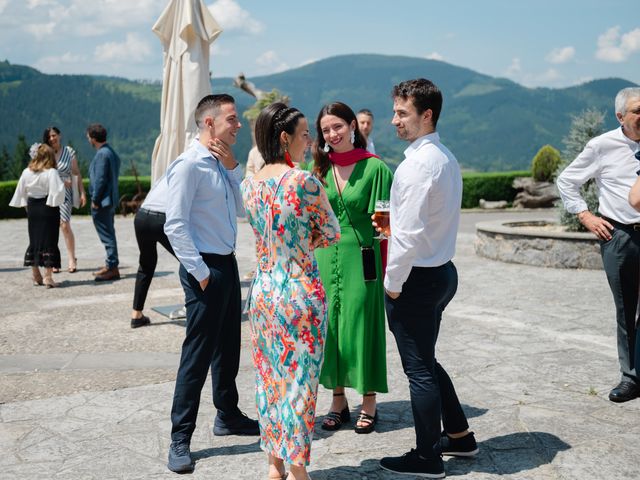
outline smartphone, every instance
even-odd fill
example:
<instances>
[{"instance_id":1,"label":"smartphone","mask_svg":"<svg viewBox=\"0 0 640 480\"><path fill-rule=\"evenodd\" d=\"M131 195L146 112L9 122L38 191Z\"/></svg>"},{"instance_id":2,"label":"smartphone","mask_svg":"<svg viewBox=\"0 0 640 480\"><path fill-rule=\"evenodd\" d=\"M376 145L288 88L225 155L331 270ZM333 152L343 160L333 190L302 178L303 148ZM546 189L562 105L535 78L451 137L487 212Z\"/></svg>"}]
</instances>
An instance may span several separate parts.
<instances>
[{"instance_id":1,"label":"smartphone","mask_svg":"<svg viewBox=\"0 0 640 480\"><path fill-rule=\"evenodd\" d=\"M375 252L373 247L361 247L363 267L364 281L373 281L377 280L376 266L375 257Z\"/></svg>"}]
</instances>

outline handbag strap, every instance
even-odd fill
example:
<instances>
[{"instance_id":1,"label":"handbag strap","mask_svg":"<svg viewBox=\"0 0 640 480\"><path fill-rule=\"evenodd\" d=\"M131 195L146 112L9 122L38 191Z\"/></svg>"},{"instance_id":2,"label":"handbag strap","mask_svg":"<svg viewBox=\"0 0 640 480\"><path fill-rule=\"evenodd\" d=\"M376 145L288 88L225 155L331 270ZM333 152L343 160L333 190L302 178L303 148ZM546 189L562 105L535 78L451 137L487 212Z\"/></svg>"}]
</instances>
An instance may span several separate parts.
<instances>
[{"instance_id":1,"label":"handbag strap","mask_svg":"<svg viewBox=\"0 0 640 480\"><path fill-rule=\"evenodd\" d=\"M361 249L364 248L363 244L360 240L357 232L350 217L349 211L347 208L342 196L342 193L340 188L335 170L335 165L332 165L332 170L336 187L339 197L348 219L350 225L354 232L357 241ZM373 248L373 242L372 245L366 248Z\"/></svg>"}]
</instances>

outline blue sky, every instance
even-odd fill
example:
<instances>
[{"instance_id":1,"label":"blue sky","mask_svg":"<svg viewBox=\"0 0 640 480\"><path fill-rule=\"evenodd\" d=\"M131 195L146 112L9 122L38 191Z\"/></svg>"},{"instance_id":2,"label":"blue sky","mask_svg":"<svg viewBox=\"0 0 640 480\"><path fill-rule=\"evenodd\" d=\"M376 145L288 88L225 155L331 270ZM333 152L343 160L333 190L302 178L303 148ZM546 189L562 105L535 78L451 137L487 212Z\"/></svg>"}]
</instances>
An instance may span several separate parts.
<instances>
[{"instance_id":1,"label":"blue sky","mask_svg":"<svg viewBox=\"0 0 640 480\"><path fill-rule=\"evenodd\" d=\"M505 77L530 87L564 87L597 78L620 77L640 84L640 17L632 6L636 0L459 0L455 2L407 0L402 1L374 0L367 1L327 0L316 2L285 0L204 0L224 30L211 47L211 69L214 77L233 76L242 71L249 77L277 72L335 55L354 53L376 53L437 59L493 76ZM0 60L32 66L46 73L71 73L115 75L133 79L160 79L162 74L162 48L151 27L169 1L165 0L0 0Z\"/></svg>"}]
</instances>

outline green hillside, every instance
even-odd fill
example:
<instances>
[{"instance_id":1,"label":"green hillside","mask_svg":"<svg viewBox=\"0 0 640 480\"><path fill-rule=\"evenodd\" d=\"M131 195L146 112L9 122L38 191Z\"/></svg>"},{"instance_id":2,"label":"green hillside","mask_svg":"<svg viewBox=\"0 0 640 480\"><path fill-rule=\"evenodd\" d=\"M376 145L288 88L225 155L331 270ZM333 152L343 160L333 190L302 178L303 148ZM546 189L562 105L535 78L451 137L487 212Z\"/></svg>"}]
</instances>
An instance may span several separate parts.
<instances>
[{"instance_id":1,"label":"green hillside","mask_svg":"<svg viewBox=\"0 0 640 480\"><path fill-rule=\"evenodd\" d=\"M634 84L621 79L596 80L580 86L563 89L528 89L506 79L495 78L439 61L397 56L369 55L347 55L322 60L290 71L250 79L260 88L267 91L276 88L290 97L293 105L301 109L314 124L317 113L323 104L336 100L344 101L357 110L364 107L371 109L376 117L374 138L378 152L392 165L398 162L406 145L397 139L390 121L392 114L390 91L393 85L404 79L422 76L431 79L442 88L445 98L444 110L439 123L440 134L465 168L481 171L524 169L541 145L549 143L561 148L561 139L568 129L570 116L586 108L596 108L606 112L607 128L617 125L613 114L613 98L618 89ZM118 78L81 75L45 75L32 68L0 62L0 144L12 155L19 134L25 134L28 144L40 140L43 129L50 124L60 126L65 142L71 142L78 151L80 160L85 163L94 155L84 136L86 124L101 121L109 130L110 141L123 158L123 174L130 169L130 161L134 161L140 173L149 174L151 152L159 130L161 84L136 82ZM250 106L255 99L232 86L232 78L221 78L212 81L214 92L227 91L236 97L240 112ZM239 160L245 159L250 146L249 130L243 128L235 151Z\"/></svg>"}]
</instances>

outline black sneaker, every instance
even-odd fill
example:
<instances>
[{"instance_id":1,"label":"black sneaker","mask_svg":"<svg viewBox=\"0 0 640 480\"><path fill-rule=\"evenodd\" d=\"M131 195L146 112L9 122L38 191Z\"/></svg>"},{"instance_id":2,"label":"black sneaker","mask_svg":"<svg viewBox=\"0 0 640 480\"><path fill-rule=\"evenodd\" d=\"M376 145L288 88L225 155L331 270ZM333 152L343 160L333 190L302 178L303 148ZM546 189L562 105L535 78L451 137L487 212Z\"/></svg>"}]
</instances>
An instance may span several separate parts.
<instances>
[{"instance_id":1,"label":"black sneaker","mask_svg":"<svg viewBox=\"0 0 640 480\"><path fill-rule=\"evenodd\" d=\"M149 317L143 315L141 318L136 319L132 318L131 321L131 328L134 328L133 329L148 325L150 324L150 320Z\"/></svg>"},{"instance_id":2,"label":"black sneaker","mask_svg":"<svg viewBox=\"0 0 640 480\"><path fill-rule=\"evenodd\" d=\"M411 451L400 457L385 457L380 460L379 464L382 469L396 473L410 475L427 478L445 478L444 465L442 459L438 458L430 460L422 458L414 448Z\"/></svg>"},{"instance_id":3,"label":"black sneaker","mask_svg":"<svg viewBox=\"0 0 640 480\"><path fill-rule=\"evenodd\" d=\"M170 445L167 468L173 472L184 473L193 472L194 466L191 455L189 442L184 441L180 442L174 440Z\"/></svg>"},{"instance_id":4,"label":"black sneaker","mask_svg":"<svg viewBox=\"0 0 640 480\"><path fill-rule=\"evenodd\" d=\"M442 455L462 457L468 457L475 456L479 451L473 432L469 432L466 436L454 439L450 437L444 432L442 432L440 441L441 451Z\"/></svg>"},{"instance_id":5,"label":"black sneaker","mask_svg":"<svg viewBox=\"0 0 640 480\"><path fill-rule=\"evenodd\" d=\"M244 435L255 436L260 435L259 425L257 420L253 420L247 417L244 413L240 412L238 416L227 418L223 421L218 415L215 417L213 431L214 435L218 436L235 435Z\"/></svg>"}]
</instances>

